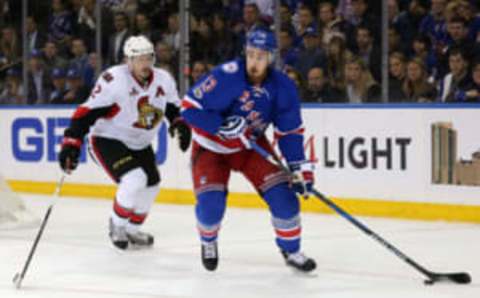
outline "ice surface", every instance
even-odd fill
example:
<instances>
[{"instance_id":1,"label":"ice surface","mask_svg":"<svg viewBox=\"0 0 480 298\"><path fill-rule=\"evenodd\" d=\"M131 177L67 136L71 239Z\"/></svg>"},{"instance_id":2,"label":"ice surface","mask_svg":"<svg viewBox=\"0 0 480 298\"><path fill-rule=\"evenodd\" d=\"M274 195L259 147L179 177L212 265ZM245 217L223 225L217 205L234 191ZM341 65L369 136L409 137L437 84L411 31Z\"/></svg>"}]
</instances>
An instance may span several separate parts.
<instances>
[{"instance_id":1,"label":"ice surface","mask_svg":"<svg viewBox=\"0 0 480 298\"><path fill-rule=\"evenodd\" d=\"M118 297L146 298L153 297L267 297L378 298L447 298L480 298L480 225L406 221L369 218L361 218L366 224L419 263L434 271L469 271L474 281L469 285L439 284L432 286L423 286L423 276L337 215L303 214L303 252L317 260L318 268L313 276L296 273L286 267L274 243L269 214L264 210L228 209L223 225L219 246L221 259L218 270L214 273L205 271L201 265L195 225L193 206L167 205L155 205L144 228L156 236L154 248L149 250L120 252L111 247L107 234L107 220L110 213L111 201L73 198L61 198L55 207L21 290L16 290L10 280L23 265L38 228L0 231L0 298L23 297L93 297L97 298ZM42 217L51 199L47 196L23 196L29 208Z\"/></svg>"}]
</instances>

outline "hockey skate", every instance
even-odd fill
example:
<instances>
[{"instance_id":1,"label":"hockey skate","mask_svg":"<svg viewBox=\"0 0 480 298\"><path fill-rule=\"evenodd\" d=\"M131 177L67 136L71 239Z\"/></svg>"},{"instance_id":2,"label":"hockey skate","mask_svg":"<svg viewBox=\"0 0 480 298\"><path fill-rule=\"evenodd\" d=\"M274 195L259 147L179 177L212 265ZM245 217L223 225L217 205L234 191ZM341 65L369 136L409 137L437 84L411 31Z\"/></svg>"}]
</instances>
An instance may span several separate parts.
<instances>
[{"instance_id":1,"label":"hockey skate","mask_svg":"<svg viewBox=\"0 0 480 298\"><path fill-rule=\"evenodd\" d=\"M112 219L110 219L109 222L109 236L114 246L118 248L123 250L127 249L129 242L129 240L127 236L126 230L124 226L118 226L113 223Z\"/></svg>"},{"instance_id":2,"label":"hockey skate","mask_svg":"<svg viewBox=\"0 0 480 298\"><path fill-rule=\"evenodd\" d=\"M218 254L217 243L218 242L215 241L211 242L202 242L201 247L201 254L203 266L209 271L212 271L216 270L218 263Z\"/></svg>"},{"instance_id":3,"label":"hockey skate","mask_svg":"<svg viewBox=\"0 0 480 298\"><path fill-rule=\"evenodd\" d=\"M299 252L294 253L290 253L283 251L281 251L282 254L285 260L287 265L292 267L300 271L305 272L309 272L313 271L316 267L316 262L311 258L306 257L303 253Z\"/></svg>"},{"instance_id":4,"label":"hockey skate","mask_svg":"<svg viewBox=\"0 0 480 298\"><path fill-rule=\"evenodd\" d=\"M134 233L129 233L127 232L126 236L127 236L129 243L137 248L147 248L153 246L154 241L154 237L151 234L139 231L138 231Z\"/></svg>"}]
</instances>

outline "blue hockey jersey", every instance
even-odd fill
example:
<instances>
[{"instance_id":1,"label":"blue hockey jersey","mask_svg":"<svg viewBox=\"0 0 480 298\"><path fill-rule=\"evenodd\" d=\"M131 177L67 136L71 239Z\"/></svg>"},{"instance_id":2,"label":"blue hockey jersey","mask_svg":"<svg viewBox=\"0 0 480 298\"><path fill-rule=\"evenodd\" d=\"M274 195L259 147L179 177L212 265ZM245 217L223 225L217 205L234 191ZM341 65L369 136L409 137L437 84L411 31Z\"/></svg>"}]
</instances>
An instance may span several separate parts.
<instances>
[{"instance_id":1,"label":"blue hockey jersey","mask_svg":"<svg viewBox=\"0 0 480 298\"><path fill-rule=\"evenodd\" d=\"M270 69L267 77L261 85L254 85L248 81L244 59L239 59L217 66L212 72L205 76L190 89L182 102L182 116L193 127L193 139L203 147L212 151L225 154L234 153L242 150L242 146L237 142L230 142L219 137L217 133L225 118L236 115L246 118L250 129L257 134L263 134L270 124L274 125L276 135L281 152L289 163L301 162L305 160L303 148L303 128L300 109L300 101L294 83L284 74L276 70Z\"/></svg>"}]
</instances>

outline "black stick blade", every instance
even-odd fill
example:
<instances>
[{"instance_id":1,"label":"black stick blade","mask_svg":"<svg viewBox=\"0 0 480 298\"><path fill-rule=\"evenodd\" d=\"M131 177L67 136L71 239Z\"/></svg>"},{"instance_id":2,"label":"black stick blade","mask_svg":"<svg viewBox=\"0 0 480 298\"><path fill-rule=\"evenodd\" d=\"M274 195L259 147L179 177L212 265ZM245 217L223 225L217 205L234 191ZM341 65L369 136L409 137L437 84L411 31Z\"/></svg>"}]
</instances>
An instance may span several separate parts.
<instances>
[{"instance_id":1,"label":"black stick blade","mask_svg":"<svg viewBox=\"0 0 480 298\"><path fill-rule=\"evenodd\" d=\"M437 282L451 282L459 284L469 284L471 281L471 277L468 273L464 272L460 272L458 273L432 273L430 276L429 275L430 279L425 281L426 286L427 285L431 285Z\"/></svg>"},{"instance_id":2,"label":"black stick blade","mask_svg":"<svg viewBox=\"0 0 480 298\"><path fill-rule=\"evenodd\" d=\"M464 272L460 273L454 273L450 275L449 276L450 279L455 282L461 284L469 284L471 281L471 277L468 273Z\"/></svg>"}]
</instances>

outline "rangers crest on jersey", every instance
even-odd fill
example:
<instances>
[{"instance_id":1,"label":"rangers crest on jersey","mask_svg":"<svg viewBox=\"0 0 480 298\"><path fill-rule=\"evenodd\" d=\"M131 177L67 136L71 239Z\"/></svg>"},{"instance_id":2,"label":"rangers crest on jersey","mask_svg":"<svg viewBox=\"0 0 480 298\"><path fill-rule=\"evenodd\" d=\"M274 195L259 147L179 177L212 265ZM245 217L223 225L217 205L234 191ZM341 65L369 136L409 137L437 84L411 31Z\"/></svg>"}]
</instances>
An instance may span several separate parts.
<instances>
[{"instance_id":1,"label":"rangers crest on jersey","mask_svg":"<svg viewBox=\"0 0 480 298\"><path fill-rule=\"evenodd\" d=\"M148 96L143 96L145 97L140 98L137 105L138 109L138 120L134 124L135 127L150 130L157 126L162 119L164 114L162 110L155 107L148 102Z\"/></svg>"},{"instance_id":2,"label":"rangers crest on jersey","mask_svg":"<svg viewBox=\"0 0 480 298\"><path fill-rule=\"evenodd\" d=\"M239 100L243 103L247 102L247 101L250 97L250 92L247 90L245 90L239 98Z\"/></svg>"},{"instance_id":3,"label":"rangers crest on jersey","mask_svg":"<svg viewBox=\"0 0 480 298\"><path fill-rule=\"evenodd\" d=\"M263 87L255 86L252 87L253 95L255 97L262 97L264 95L266 96L267 100L270 100L270 95L267 89Z\"/></svg>"}]
</instances>

